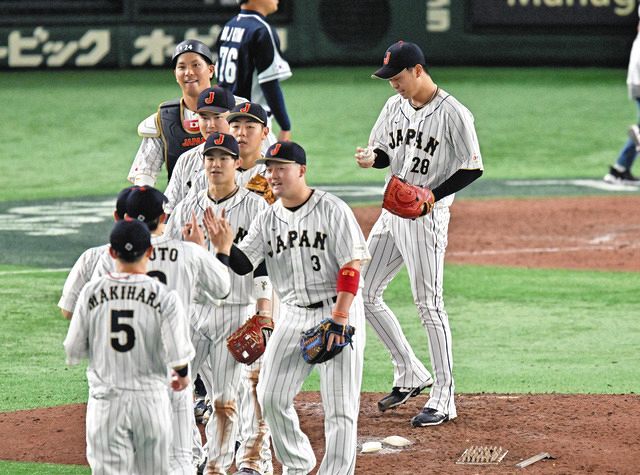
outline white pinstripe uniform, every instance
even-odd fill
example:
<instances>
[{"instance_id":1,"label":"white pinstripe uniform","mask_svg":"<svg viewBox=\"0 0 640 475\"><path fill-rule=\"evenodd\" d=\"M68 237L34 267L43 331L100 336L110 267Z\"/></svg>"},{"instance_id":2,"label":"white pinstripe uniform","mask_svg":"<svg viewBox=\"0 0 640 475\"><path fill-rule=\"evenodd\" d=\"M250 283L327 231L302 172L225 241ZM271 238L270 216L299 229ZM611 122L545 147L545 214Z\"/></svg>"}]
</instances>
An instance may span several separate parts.
<instances>
[{"instance_id":1,"label":"white pinstripe uniform","mask_svg":"<svg viewBox=\"0 0 640 475\"><path fill-rule=\"evenodd\" d=\"M198 193L203 190L208 188L208 181L203 166L204 160L202 152L205 144L204 143L184 153L180 156L173 170L172 176L165 192L168 200L165 206L165 210L168 214L172 213L178 203L189 195L193 195ZM251 169L237 173L236 182L243 188L246 184L254 174L261 172L264 174L265 165L257 165ZM262 147L263 153L277 140L271 131L263 142Z\"/></svg>"},{"instance_id":2,"label":"white pinstripe uniform","mask_svg":"<svg viewBox=\"0 0 640 475\"><path fill-rule=\"evenodd\" d=\"M265 353L258 388L258 397L271 432L276 455L283 465L284 474L308 474L316 466L316 459L308 438L301 430L293 402L303 383L314 367L304 362L299 349L300 334L330 315L336 293L336 280L339 269L352 260L367 260L369 256L364 238L352 212L346 204L331 194L316 190L305 204L293 212L285 208L279 200L255 219L249 233L239 245L254 267L264 260L280 301L280 314ZM365 337L365 321L361 297L358 293L350 308L349 322L356 328L353 348L347 348L334 359L317 366L321 380L321 393L324 404L326 434L325 454L318 473L324 475L354 474L356 456L357 426ZM304 308L322 301L323 307Z\"/></svg>"},{"instance_id":3,"label":"white pinstripe uniform","mask_svg":"<svg viewBox=\"0 0 640 475\"><path fill-rule=\"evenodd\" d=\"M370 233L368 243L372 258L362 274L365 282L364 298L367 319L392 354L394 366L394 387L415 388L429 381L431 376L423 364L418 360L402 332L397 318L383 300L383 292L404 264L408 269L414 301L428 336L430 355L435 377L427 406L449 415L449 419L456 417L452 368L451 332L443 300L443 271L449 219L449 207L453 201L454 194L437 201L432 212L416 220L403 219L384 210ZM392 174L398 175L412 184L435 188L460 169L482 169L482 161L471 112L444 90L439 89L431 102L417 110L398 94L387 101L371 133L369 146L383 150L390 156L390 168L387 181Z\"/></svg>"},{"instance_id":4,"label":"white pinstripe uniform","mask_svg":"<svg viewBox=\"0 0 640 475\"><path fill-rule=\"evenodd\" d=\"M93 280L84 287L79 296L77 307L64 343L68 364L77 364L85 357L89 359L87 374L89 385L86 425L87 458L94 474L169 474L169 446L172 435L171 412L168 393L169 375L167 367L185 366L196 353L190 341L187 320L177 293L149 276L138 274L114 273Z\"/></svg>"},{"instance_id":5,"label":"white pinstripe uniform","mask_svg":"<svg viewBox=\"0 0 640 475\"><path fill-rule=\"evenodd\" d=\"M65 281L61 297L58 303L58 307L73 314L80 291L84 285L90 281L96 267L102 255L108 255L109 244L105 244L100 246L90 248L83 252L73 266Z\"/></svg>"},{"instance_id":6,"label":"white pinstripe uniform","mask_svg":"<svg viewBox=\"0 0 640 475\"><path fill-rule=\"evenodd\" d=\"M203 248L190 242L181 241L164 236L152 236L151 243L154 248L147 265L148 275L156 278L173 290L177 291L187 311L188 318L192 315L191 304L210 302L226 297L230 289L230 274L228 268ZM170 472L175 475L189 475L194 473L193 456L193 433L197 430L193 409L193 388L191 384L187 389L179 392L169 391L172 411L174 435L170 448ZM114 270L116 262L106 253L101 259L94 275L103 275Z\"/></svg>"},{"instance_id":7,"label":"white pinstripe uniform","mask_svg":"<svg viewBox=\"0 0 640 475\"><path fill-rule=\"evenodd\" d=\"M205 359L209 361L212 371L212 381L208 381L207 389L213 408L213 413L206 427L208 456L207 473L211 475L218 474L225 474L233 462L236 437L238 429L238 412L237 408L240 379L243 365L235 360L227 349L226 338L244 323L249 317L255 313L254 282L253 276L240 276L231 272L231 292L220 306L207 305L197 306L196 327L204 337L206 345L199 345L193 367L193 371L198 371ZM211 207L217 215L224 208L233 229L236 230L236 241L243 239L254 217L269 205L261 197L243 188L239 188L234 195L220 202L211 200L206 189L181 201L172 214L166 230L167 235L176 235L183 225L191 219L191 213L195 212L197 221L201 224L206 208ZM246 440L244 446L240 450L247 452L247 457L253 457L253 462L247 461L244 466L257 470L261 469L259 451L246 446ZM253 441L258 448L262 447L262 439ZM261 435L266 436L264 429Z\"/></svg>"}]
</instances>

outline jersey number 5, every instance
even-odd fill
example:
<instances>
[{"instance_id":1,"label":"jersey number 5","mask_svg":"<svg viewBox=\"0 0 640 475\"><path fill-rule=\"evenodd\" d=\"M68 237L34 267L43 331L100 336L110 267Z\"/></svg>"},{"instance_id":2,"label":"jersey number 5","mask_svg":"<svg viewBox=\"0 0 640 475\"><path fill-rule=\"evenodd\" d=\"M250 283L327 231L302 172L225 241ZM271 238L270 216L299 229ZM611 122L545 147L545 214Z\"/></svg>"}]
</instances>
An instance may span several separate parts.
<instances>
[{"instance_id":1,"label":"jersey number 5","mask_svg":"<svg viewBox=\"0 0 640 475\"><path fill-rule=\"evenodd\" d=\"M430 161L426 158L421 160L419 157L414 157L412 160L413 165L411 169L411 172L416 173L420 173L424 175L426 175L427 174L429 169Z\"/></svg>"},{"instance_id":2,"label":"jersey number 5","mask_svg":"<svg viewBox=\"0 0 640 475\"><path fill-rule=\"evenodd\" d=\"M129 351L134 347L135 339L135 333L133 328L125 319L133 319L133 310L112 310L111 315L111 345L113 349L119 352L125 352ZM124 343L122 343L120 337L122 332L124 332Z\"/></svg>"},{"instance_id":3,"label":"jersey number 5","mask_svg":"<svg viewBox=\"0 0 640 475\"><path fill-rule=\"evenodd\" d=\"M220 47L218 64L216 68L216 72L218 75L219 82L230 84L235 83L237 74L237 69L236 62L238 58L238 52L237 48L224 46Z\"/></svg>"}]
</instances>

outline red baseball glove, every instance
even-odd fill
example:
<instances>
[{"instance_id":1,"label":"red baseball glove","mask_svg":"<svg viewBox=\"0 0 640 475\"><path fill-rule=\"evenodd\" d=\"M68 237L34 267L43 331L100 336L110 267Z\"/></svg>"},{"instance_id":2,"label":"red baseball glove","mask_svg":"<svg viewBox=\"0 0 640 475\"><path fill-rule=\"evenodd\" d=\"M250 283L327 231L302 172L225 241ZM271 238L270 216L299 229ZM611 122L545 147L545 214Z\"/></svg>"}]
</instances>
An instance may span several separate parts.
<instances>
[{"instance_id":1,"label":"red baseball glove","mask_svg":"<svg viewBox=\"0 0 640 475\"><path fill-rule=\"evenodd\" d=\"M393 174L385 190L383 200L383 208L400 217L414 219L428 214L433 208L435 201L435 197L430 189L410 184Z\"/></svg>"},{"instance_id":2,"label":"red baseball glove","mask_svg":"<svg viewBox=\"0 0 640 475\"><path fill-rule=\"evenodd\" d=\"M227 339L227 345L228 349L234 358L239 362L247 364L251 364L259 358L265 351L267 342L274 328L274 322L270 316L266 316L254 315L249 319L231 335Z\"/></svg>"}]
</instances>

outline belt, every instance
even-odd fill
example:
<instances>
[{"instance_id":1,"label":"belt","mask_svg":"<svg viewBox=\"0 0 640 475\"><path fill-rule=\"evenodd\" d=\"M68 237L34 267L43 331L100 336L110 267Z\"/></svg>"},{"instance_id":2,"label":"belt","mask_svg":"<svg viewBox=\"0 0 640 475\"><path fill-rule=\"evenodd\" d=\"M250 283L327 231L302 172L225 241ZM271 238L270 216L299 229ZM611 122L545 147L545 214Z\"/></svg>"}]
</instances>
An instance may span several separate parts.
<instances>
[{"instance_id":1,"label":"belt","mask_svg":"<svg viewBox=\"0 0 640 475\"><path fill-rule=\"evenodd\" d=\"M322 300L324 301L319 301L306 306L302 305L295 305L300 308L312 309L316 309L324 307L326 300ZM335 303L337 300L337 296L330 297L332 298L330 299Z\"/></svg>"}]
</instances>

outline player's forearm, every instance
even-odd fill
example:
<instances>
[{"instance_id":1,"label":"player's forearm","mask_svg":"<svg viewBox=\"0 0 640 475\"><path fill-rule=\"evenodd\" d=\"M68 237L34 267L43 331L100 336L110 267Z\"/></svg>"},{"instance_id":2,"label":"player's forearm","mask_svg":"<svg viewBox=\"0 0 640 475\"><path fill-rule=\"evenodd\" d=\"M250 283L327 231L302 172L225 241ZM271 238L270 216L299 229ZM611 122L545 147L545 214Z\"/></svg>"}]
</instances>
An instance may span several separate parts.
<instances>
[{"instance_id":1,"label":"player's forearm","mask_svg":"<svg viewBox=\"0 0 640 475\"><path fill-rule=\"evenodd\" d=\"M332 314L333 320L342 325L348 323L348 317L350 308L358 290L359 282L360 260L354 260L344 265L340 270L337 281L337 299Z\"/></svg>"},{"instance_id":2,"label":"player's forearm","mask_svg":"<svg viewBox=\"0 0 640 475\"><path fill-rule=\"evenodd\" d=\"M136 185L146 185L153 186L160 171L164 160L163 144L160 138L155 138L144 137L134 160L128 175L129 181Z\"/></svg>"},{"instance_id":3,"label":"player's forearm","mask_svg":"<svg viewBox=\"0 0 640 475\"><path fill-rule=\"evenodd\" d=\"M237 275L245 275L252 271L253 271L253 266L247 256L239 249L234 245L232 245L229 254L221 253L217 253L216 257L231 268Z\"/></svg>"},{"instance_id":4,"label":"player's forearm","mask_svg":"<svg viewBox=\"0 0 640 475\"><path fill-rule=\"evenodd\" d=\"M282 91L278 79L266 82L260 85L268 105L282 131L287 131L291 130L291 123L287 111Z\"/></svg>"},{"instance_id":5,"label":"player's forearm","mask_svg":"<svg viewBox=\"0 0 640 475\"><path fill-rule=\"evenodd\" d=\"M458 191L464 188L477 179L483 174L483 170L479 169L474 169L470 170L462 169L456 172L444 182L433 190L432 191L436 201L437 201Z\"/></svg>"}]
</instances>

